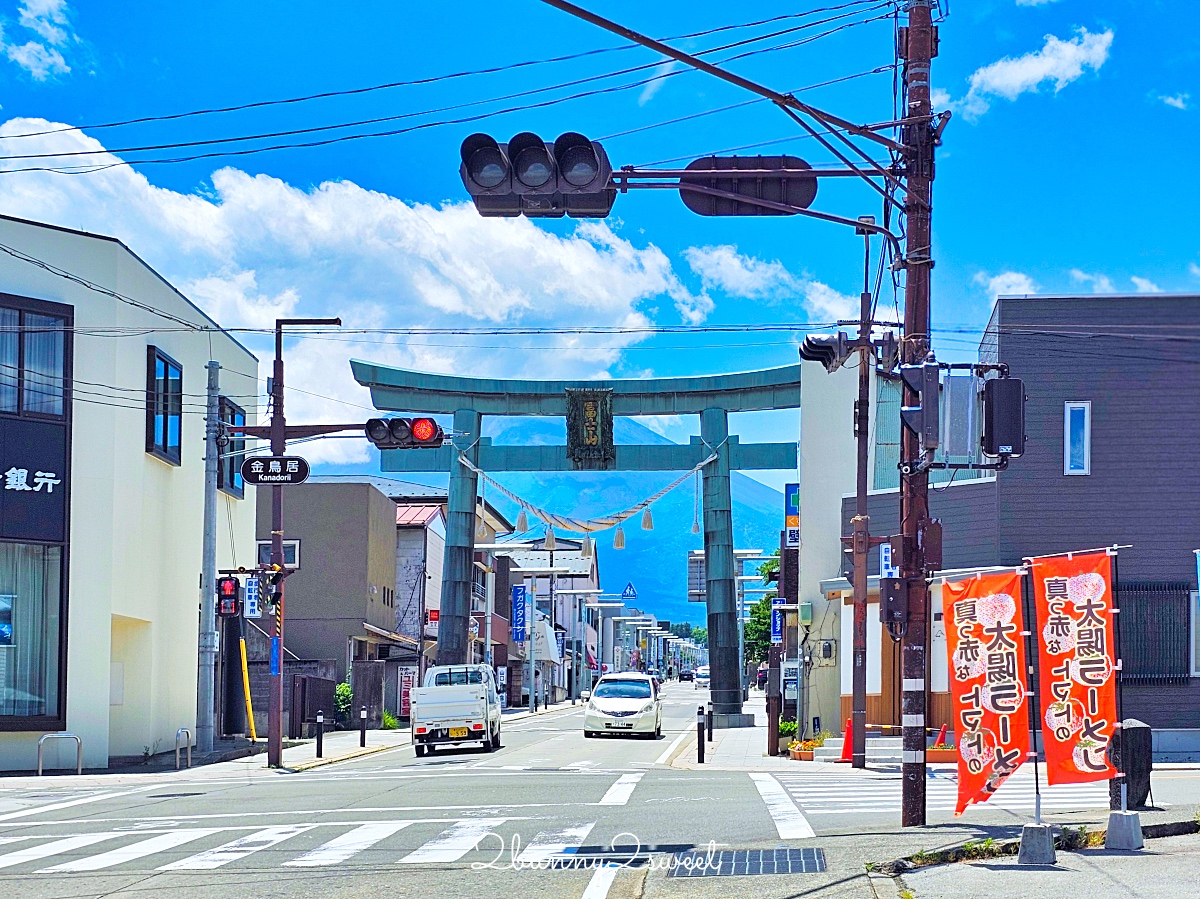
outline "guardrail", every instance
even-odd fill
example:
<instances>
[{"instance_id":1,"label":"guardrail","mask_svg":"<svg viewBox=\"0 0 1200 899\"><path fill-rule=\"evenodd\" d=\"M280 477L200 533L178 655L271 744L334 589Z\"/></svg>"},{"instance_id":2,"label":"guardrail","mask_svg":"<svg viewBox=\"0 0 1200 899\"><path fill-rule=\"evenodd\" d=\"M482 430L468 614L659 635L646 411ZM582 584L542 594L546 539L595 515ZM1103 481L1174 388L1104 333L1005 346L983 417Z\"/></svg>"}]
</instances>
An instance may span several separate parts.
<instances>
[{"instance_id":1,"label":"guardrail","mask_svg":"<svg viewBox=\"0 0 1200 899\"><path fill-rule=\"evenodd\" d=\"M175 736L175 766L176 770L180 770L180 736L186 734L187 736L186 748L187 766L189 770L192 765L192 735L190 729L184 727L180 727Z\"/></svg>"},{"instance_id":2,"label":"guardrail","mask_svg":"<svg viewBox=\"0 0 1200 899\"><path fill-rule=\"evenodd\" d=\"M77 775L82 774L82 760L83 756L82 741L79 735L63 732L61 733L48 733L39 738L37 749L37 775L42 777L43 771L43 746L47 740L56 739L70 739L75 741L77 746Z\"/></svg>"}]
</instances>

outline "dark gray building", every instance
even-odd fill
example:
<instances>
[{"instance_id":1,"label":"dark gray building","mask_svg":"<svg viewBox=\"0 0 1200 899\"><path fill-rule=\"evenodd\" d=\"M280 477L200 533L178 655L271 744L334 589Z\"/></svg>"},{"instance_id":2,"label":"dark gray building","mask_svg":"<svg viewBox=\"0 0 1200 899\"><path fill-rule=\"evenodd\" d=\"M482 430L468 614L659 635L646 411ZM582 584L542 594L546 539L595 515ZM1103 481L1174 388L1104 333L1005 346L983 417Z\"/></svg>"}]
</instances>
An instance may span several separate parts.
<instances>
[{"instance_id":1,"label":"dark gray building","mask_svg":"<svg viewBox=\"0 0 1200 899\"><path fill-rule=\"evenodd\" d=\"M1137 295L1000 297L980 348L980 361L1006 363L1025 383L1028 444L1024 455L1002 473L930 491L931 513L944 523L944 568L1018 564L1028 556L1121 545L1118 561L1124 714L1155 726L1159 747L1200 750L1200 602L1197 598L1197 550L1200 546L1200 411L1196 410L1200 390L1200 295ZM897 492L875 492L870 499L871 528L874 534L895 533L899 525ZM880 382L880 433L887 431L882 418L891 386ZM848 534L854 499L843 500L842 534ZM889 457L889 447L876 449L876 487L881 486L879 460ZM871 558L871 574L877 574L878 557Z\"/></svg>"}]
</instances>

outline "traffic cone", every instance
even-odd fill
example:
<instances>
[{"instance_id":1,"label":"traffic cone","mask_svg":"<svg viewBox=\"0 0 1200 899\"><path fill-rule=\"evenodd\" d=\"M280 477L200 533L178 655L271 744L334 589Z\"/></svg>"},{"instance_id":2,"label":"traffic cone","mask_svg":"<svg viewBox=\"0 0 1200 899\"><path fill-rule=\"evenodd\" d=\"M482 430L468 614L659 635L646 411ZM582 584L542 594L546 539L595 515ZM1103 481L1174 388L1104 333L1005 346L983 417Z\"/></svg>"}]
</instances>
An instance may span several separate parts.
<instances>
[{"instance_id":1,"label":"traffic cone","mask_svg":"<svg viewBox=\"0 0 1200 899\"><path fill-rule=\"evenodd\" d=\"M845 727L841 757L838 760L839 763L852 763L852 758L853 733L852 724L852 719L847 719Z\"/></svg>"},{"instance_id":2,"label":"traffic cone","mask_svg":"<svg viewBox=\"0 0 1200 899\"><path fill-rule=\"evenodd\" d=\"M947 724L943 724L940 729L936 740L933 745L936 746L940 746L945 745L945 741L947 732Z\"/></svg>"}]
</instances>

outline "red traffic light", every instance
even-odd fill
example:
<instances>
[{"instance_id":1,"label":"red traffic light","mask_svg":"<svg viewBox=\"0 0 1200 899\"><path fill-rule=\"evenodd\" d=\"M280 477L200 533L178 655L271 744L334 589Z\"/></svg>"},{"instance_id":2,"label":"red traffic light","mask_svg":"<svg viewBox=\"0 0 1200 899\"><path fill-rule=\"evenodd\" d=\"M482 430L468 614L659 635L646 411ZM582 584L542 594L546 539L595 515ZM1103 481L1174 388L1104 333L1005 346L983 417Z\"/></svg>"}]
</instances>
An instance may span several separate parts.
<instances>
[{"instance_id":1,"label":"red traffic light","mask_svg":"<svg viewBox=\"0 0 1200 899\"><path fill-rule=\"evenodd\" d=\"M412 438L420 443L427 443L435 439L438 435L438 426L432 419L424 418L420 418L413 420L411 427Z\"/></svg>"},{"instance_id":2,"label":"red traffic light","mask_svg":"<svg viewBox=\"0 0 1200 899\"><path fill-rule=\"evenodd\" d=\"M220 617L235 617L241 614L241 583L237 577L227 576L217 579L216 613Z\"/></svg>"},{"instance_id":3,"label":"red traffic light","mask_svg":"<svg viewBox=\"0 0 1200 899\"><path fill-rule=\"evenodd\" d=\"M235 577L223 577L217 580L217 593L221 598L237 597L240 591L240 581Z\"/></svg>"}]
</instances>

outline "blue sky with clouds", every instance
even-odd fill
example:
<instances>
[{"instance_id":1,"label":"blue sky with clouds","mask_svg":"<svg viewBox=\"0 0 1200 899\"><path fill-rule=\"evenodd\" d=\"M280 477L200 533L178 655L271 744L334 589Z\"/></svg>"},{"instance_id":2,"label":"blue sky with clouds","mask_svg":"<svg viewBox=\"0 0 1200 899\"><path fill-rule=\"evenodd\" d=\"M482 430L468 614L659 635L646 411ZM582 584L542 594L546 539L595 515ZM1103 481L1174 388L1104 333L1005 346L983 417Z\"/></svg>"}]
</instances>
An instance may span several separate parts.
<instances>
[{"instance_id":1,"label":"blue sky with clouds","mask_svg":"<svg viewBox=\"0 0 1200 899\"><path fill-rule=\"evenodd\" d=\"M847 229L798 218L702 219L688 213L674 192L621 195L608 222L481 220L467 204L457 171L459 141L474 129L506 137L530 129L550 138L568 129L604 139L615 164L681 163L713 151L792 153L820 165L832 160L780 112L704 75L665 65L646 49L617 49L560 62L512 65L622 45L621 41L538 2L415 4L65 2L61 0L0 0L0 155L88 154L0 161L2 169L140 161L84 174L0 173L0 211L116 235L227 325L264 325L280 313L337 314L358 326L713 324L824 321L851 312L861 276L861 240ZM997 292L1200 290L1200 241L1191 223L1200 191L1189 169L1200 141L1200 29L1192 0L961 0L951 3L932 77L939 107L954 111L940 152L935 197L934 317L943 354L968 355ZM350 354L401 366L490 375L638 377L761 368L795 360L795 334L675 334L651 336L410 339L393 336L303 342L290 365L296 384L329 399L299 394L292 411L300 418L340 418L364 400L343 363ZM800 17L796 4L766 2L748 9L702 0L644 3L590 0L590 8L658 37L673 37L778 16L779 21L678 40L692 52L758 38L710 57L777 89L801 90L808 101L857 122L892 118L893 10L886 0L809 0L827 10ZM421 79L428 83L226 113L104 128L100 123ZM814 207L843 215L879 214L878 197L863 184L824 181ZM415 127L405 134L178 162L161 160ZM305 135L146 152L128 148L319 128ZM746 438L780 439L794 420L775 416L741 422ZM327 461L360 461L361 450L331 440ZM652 425L679 440L694 424L661 419ZM505 71L446 79L440 76L497 66ZM544 107L504 113L505 108L549 101ZM478 122L436 123L483 115Z\"/></svg>"}]
</instances>

